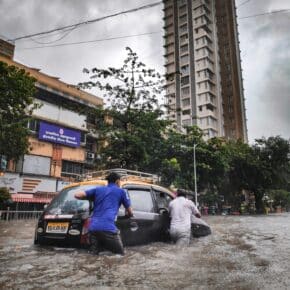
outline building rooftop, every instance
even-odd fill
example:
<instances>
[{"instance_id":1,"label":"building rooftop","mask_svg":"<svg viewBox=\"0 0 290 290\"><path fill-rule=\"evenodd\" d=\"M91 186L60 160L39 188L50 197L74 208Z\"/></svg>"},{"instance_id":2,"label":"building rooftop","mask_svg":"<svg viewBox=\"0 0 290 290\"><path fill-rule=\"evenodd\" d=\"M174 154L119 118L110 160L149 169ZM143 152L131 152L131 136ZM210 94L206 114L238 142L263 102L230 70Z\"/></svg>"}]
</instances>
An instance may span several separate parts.
<instances>
[{"instance_id":1,"label":"building rooftop","mask_svg":"<svg viewBox=\"0 0 290 290\"><path fill-rule=\"evenodd\" d=\"M50 76L42 72L41 72L39 68L33 68L26 66L11 59L6 56L0 54L0 61L7 63L8 65L12 65L25 70L27 72L38 81L36 82L42 85L42 86L46 86L54 89L63 93L65 93L73 97L77 100L81 100L88 105L98 106L103 105L103 99L92 94L86 92L79 89L74 85L69 84L62 81L58 78L53 76Z\"/></svg>"}]
</instances>

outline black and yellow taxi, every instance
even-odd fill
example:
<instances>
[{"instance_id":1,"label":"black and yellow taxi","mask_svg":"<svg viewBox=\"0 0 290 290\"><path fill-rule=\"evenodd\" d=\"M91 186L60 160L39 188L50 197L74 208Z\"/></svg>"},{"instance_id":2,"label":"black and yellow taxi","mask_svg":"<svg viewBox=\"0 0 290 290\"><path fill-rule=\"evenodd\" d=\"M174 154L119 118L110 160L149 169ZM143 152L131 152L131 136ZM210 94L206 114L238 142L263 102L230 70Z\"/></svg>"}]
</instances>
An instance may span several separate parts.
<instances>
[{"instance_id":1,"label":"black and yellow taxi","mask_svg":"<svg viewBox=\"0 0 290 290\"><path fill-rule=\"evenodd\" d=\"M168 211L169 202L174 198L174 194L169 190L154 183L156 179L154 175L140 172L121 169L115 169L122 177L121 182L121 186L129 195L134 213L133 217L129 218L126 216L124 208L120 208L116 222L116 224L119 229L124 245L135 245L144 244L156 241L165 241L169 240L169 231L170 219ZM79 200L74 197L76 192L83 191L94 187L106 185L105 177L109 170L92 173L87 180L72 184L63 189L59 193L44 210L38 221L36 226L34 243L43 245L48 244L58 244L74 246L86 246L89 244L88 233L88 228L93 207L93 203L87 200ZM194 237L206 236L211 233L210 227L202 220L193 218L192 223L192 233Z\"/></svg>"}]
</instances>

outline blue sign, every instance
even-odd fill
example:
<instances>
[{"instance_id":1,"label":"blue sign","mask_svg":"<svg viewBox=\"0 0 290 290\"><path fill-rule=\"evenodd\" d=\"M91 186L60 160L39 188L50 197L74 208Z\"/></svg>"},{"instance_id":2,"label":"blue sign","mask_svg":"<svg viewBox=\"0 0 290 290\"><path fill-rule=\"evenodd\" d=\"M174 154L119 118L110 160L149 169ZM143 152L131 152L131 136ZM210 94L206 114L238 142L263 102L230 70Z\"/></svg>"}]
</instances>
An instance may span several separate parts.
<instances>
[{"instance_id":1,"label":"blue sign","mask_svg":"<svg viewBox=\"0 0 290 290\"><path fill-rule=\"evenodd\" d=\"M38 138L41 140L47 141L49 142L61 144L72 147L79 147L80 145L80 141L81 133L78 131L73 130L58 126L50 124L44 122L40 122L39 133Z\"/></svg>"}]
</instances>

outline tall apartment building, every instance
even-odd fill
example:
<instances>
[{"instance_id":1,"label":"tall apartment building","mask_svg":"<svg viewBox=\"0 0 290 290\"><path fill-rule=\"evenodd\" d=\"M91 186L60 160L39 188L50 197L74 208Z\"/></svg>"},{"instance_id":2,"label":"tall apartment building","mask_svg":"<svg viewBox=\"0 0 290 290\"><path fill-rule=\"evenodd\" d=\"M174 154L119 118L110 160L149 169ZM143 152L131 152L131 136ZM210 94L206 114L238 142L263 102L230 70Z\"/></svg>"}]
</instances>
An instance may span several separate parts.
<instances>
[{"instance_id":1,"label":"tall apartment building","mask_svg":"<svg viewBox=\"0 0 290 290\"><path fill-rule=\"evenodd\" d=\"M178 130L182 131L184 126L197 125L203 130L205 139L221 136L231 139L241 139L247 142L247 133L240 58L235 5L234 0L164 0L164 28L165 32L164 39L167 81L166 86L166 95L169 119L175 121Z\"/></svg>"}]
</instances>

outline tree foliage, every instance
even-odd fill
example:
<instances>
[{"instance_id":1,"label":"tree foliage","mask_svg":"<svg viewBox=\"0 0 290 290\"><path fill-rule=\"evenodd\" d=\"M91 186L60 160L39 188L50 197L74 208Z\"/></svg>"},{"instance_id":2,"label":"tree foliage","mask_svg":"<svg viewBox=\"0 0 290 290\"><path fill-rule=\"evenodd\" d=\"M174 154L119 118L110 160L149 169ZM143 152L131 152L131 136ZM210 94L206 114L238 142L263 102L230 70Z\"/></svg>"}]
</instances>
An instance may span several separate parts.
<instances>
[{"instance_id":1,"label":"tree foliage","mask_svg":"<svg viewBox=\"0 0 290 290\"><path fill-rule=\"evenodd\" d=\"M97 120L107 120L98 124L98 133L105 146L101 146L99 153L101 157L100 167L124 167L131 169L145 171L160 175L163 185L178 187L193 191L195 182L194 177L194 144L196 156L197 186L199 193L203 192L204 202L219 203L223 202L234 205L236 209L240 208L242 191L247 190L255 195L257 211L263 212L263 197L268 190L279 189L289 190L289 156L290 150L289 141L278 136L256 140L255 144L251 146L239 140L226 140L222 138L215 138L205 141L202 130L195 126L185 127L186 133L177 132L163 117L164 108L158 104L158 97L162 90L163 83L161 75L152 69L148 69L138 58L137 54L127 47L128 54L121 68L96 69L83 69L90 77L90 81L79 84L83 88L96 88L103 91L109 106L103 109L99 107L94 113Z\"/></svg>"},{"instance_id":2,"label":"tree foliage","mask_svg":"<svg viewBox=\"0 0 290 290\"><path fill-rule=\"evenodd\" d=\"M112 68L104 69L94 68L90 70L84 68L84 72L90 75L90 81L79 84L79 86L86 89L95 87L104 92L104 97L109 104L108 108L98 112L99 116L110 120L102 125L99 131L106 141L106 146L101 149L102 165L112 167L125 167L129 169L149 170L150 171L154 170L156 159L151 158L152 155L158 156L157 152L162 143L162 133L166 128L168 122L161 118L163 114L162 108L158 103L158 97L163 88L163 81L161 75L153 69L147 68L145 64L139 61L137 54L127 47L126 49L128 53L123 65L119 68Z\"/></svg>"},{"instance_id":3,"label":"tree foliage","mask_svg":"<svg viewBox=\"0 0 290 290\"><path fill-rule=\"evenodd\" d=\"M25 71L14 66L10 66L3 62L0 62L0 155L5 155L9 159L17 159L27 151L29 145L28 138L27 121L36 105L33 105L33 99L35 92L35 86L34 88L35 79L31 77Z\"/></svg>"}]
</instances>

